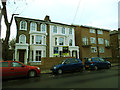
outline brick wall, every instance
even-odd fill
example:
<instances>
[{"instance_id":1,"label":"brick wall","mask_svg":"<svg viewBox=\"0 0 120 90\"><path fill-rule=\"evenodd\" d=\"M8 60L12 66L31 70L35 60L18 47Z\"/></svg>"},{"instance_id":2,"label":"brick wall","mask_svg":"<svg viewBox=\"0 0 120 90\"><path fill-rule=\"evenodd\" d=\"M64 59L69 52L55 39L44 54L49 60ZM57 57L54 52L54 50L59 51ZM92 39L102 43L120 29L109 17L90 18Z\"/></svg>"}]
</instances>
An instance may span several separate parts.
<instances>
[{"instance_id":1,"label":"brick wall","mask_svg":"<svg viewBox=\"0 0 120 90\"><path fill-rule=\"evenodd\" d=\"M49 69L53 66L58 64L63 60L67 58L76 58L74 57L50 57L48 58L42 58L41 60L41 64L39 65L35 65L33 66L37 66L41 68L42 69ZM29 64L30 64L30 63L29 62Z\"/></svg>"}]
</instances>

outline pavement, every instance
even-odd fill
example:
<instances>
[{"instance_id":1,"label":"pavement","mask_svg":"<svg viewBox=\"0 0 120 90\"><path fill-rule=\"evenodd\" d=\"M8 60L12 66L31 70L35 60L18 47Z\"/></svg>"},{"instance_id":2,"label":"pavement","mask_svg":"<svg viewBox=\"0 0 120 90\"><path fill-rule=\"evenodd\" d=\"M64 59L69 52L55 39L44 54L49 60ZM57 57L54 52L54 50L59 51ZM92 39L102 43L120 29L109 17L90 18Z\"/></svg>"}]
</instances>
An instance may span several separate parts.
<instances>
[{"instance_id":1,"label":"pavement","mask_svg":"<svg viewBox=\"0 0 120 90\"><path fill-rule=\"evenodd\" d=\"M52 71L48 69L43 69L42 68L41 73L44 74L52 73ZM111 67L117 66L120 65L120 63L111 63Z\"/></svg>"}]
</instances>

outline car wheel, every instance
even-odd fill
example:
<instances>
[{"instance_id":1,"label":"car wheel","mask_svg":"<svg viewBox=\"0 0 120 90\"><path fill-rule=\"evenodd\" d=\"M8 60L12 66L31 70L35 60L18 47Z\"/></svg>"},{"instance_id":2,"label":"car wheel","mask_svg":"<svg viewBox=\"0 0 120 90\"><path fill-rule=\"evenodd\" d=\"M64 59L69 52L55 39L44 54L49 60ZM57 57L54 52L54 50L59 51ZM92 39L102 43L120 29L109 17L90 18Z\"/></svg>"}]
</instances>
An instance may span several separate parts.
<instances>
[{"instance_id":1,"label":"car wheel","mask_svg":"<svg viewBox=\"0 0 120 90\"><path fill-rule=\"evenodd\" d=\"M63 72L63 70L62 69L58 69L58 74L62 74Z\"/></svg>"},{"instance_id":2,"label":"car wheel","mask_svg":"<svg viewBox=\"0 0 120 90\"><path fill-rule=\"evenodd\" d=\"M94 66L94 70L98 70L98 66Z\"/></svg>"},{"instance_id":3,"label":"car wheel","mask_svg":"<svg viewBox=\"0 0 120 90\"><path fill-rule=\"evenodd\" d=\"M87 69L84 67L83 66L82 71L85 71Z\"/></svg>"},{"instance_id":4,"label":"car wheel","mask_svg":"<svg viewBox=\"0 0 120 90\"><path fill-rule=\"evenodd\" d=\"M36 76L36 71L32 71L34 70L30 71L29 70L28 77L30 77L31 78Z\"/></svg>"},{"instance_id":5,"label":"car wheel","mask_svg":"<svg viewBox=\"0 0 120 90\"><path fill-rule=\"evenodd\" d=\"M110 69L111 65L108 65L107 68Z\"/></svg>"},{"instance_id":6,"label":"car wheel","mask_svg":"<svg viewBox=\"0 0 120 90\"><path fill-rule=\"evenodd\" d=\"M88 70L90 68L85 67L85 70Z\"/></svg>"}]
</instances>

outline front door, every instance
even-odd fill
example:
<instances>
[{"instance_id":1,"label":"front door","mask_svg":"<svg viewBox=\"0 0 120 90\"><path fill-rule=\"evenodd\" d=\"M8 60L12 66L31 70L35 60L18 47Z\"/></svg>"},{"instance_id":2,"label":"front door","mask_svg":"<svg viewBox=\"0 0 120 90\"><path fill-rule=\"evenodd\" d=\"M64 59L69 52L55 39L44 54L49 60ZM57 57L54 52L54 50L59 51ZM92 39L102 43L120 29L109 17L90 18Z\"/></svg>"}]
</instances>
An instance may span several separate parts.
<instances>
[{"instance_id":1,"label":"front door","mask_svg":"<svg viewBox=\"0 0 120 90\"><path fill-rule=\"evenodd\" d=\"M23 63L24 63L25 54L25 50L19 50L19 61Z\"/></svg>"},{"instance_id":2,"label":"front door","mask_svg":"<svg viewBox=\"0 0 120 90\"><path fill-rule=\"evenodd\" d=\"M78 58L77 57L77 51L72 51L72 57Z\"/></svg>"}]
</instances>

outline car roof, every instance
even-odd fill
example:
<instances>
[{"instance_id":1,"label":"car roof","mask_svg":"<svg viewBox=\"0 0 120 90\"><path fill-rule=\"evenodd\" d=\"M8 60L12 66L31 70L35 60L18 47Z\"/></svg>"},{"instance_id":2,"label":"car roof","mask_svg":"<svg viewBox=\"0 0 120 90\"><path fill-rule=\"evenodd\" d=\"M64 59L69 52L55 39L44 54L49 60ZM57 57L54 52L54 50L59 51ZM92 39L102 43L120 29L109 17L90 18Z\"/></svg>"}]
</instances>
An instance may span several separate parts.
<instances>
[{"instance_id":1,"label":"car roof","mask_svg":"<svg viewBox=\"0 0 120 90\"><path fill-rule=\"evenodd\" d=\"M20 62L18 61L13 61L7 60L9 61L0 61L1 62Z\"/></svg>"}]
</instances>

